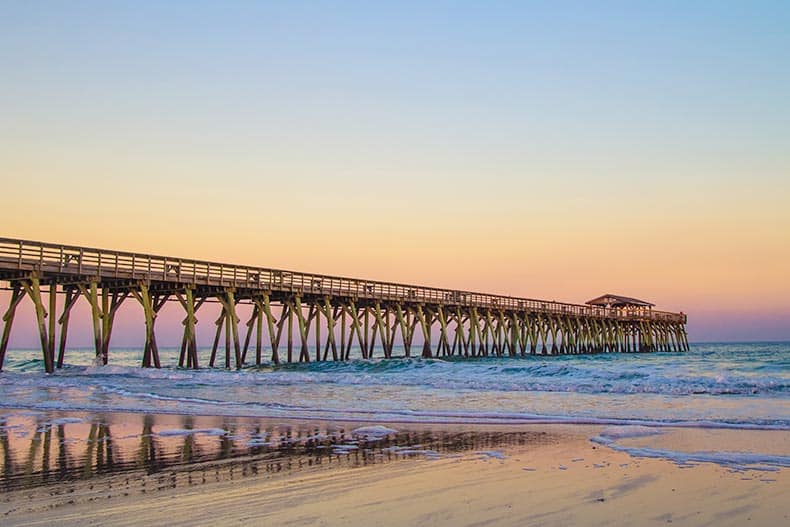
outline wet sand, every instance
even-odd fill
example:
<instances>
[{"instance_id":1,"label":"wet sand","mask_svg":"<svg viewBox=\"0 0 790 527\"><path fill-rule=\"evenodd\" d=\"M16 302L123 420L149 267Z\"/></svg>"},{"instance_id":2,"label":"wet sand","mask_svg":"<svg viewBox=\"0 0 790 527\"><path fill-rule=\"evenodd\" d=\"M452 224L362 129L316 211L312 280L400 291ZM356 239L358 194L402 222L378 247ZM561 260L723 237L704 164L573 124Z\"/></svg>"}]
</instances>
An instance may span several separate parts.
<instances>
[{"instance_id":1,"label":"wet sand","mask_svg":"<svg viewBox=\"0 0 790 527\"><path fill-rule=\"evenodd\" d=\"M79 416L67 424L48 415L49 422L63 427L63 438L45 443L47 426L38 426L39 435L24 435L9 418L4 451L4 486L0 507L2 525L569 525L780 525L790 523L787 468L739 469L712 463L678 464L665 459L637 458L590 441L603 428L590 426L444 427L381 423L400 432L384 437L360 438L351 428L368 425L235 421L224 427L232 434L219 435L216 418L186 418L199 433L184 434L182 417L109 414L100 417L107 424L103 440L98 427L90 425L97 416ZM680 430L658 436L654 442L645 437L625 439L622 444L668 448L692 446L695 450L737 450L750 443L786 455L788 432ZM250 430L269 430L258 435L267 443L246 434ZM107 468L109 442L114 466ZM67 471L56 460L70 463Z\"/></svg>"}]
</instances>

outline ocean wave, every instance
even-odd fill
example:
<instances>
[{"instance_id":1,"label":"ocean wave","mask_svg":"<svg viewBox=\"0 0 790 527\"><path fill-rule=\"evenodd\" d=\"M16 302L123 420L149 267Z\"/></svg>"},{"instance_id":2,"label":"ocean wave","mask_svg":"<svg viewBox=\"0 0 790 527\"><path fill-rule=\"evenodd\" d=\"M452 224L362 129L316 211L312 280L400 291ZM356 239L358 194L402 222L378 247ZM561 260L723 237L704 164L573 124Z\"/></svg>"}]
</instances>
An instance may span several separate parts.
<instances>
[{"instance_id":1,"label":"ocean wave","mask_svg":"<svg viewBox=\"0 0 790 527\"><path fill-rule=\"evenodd\" d=\"M362 420L373 420L382 416L394 420L439 420L450 422L577 422L591 424L615 424L630 420L645 422L691 423L695 426L750 426L784 429L790 422L787 400L790 395L790 345L696 345L690 353L610 354L575 356L508 358L418 358L361 360L248 367L240 370L210 369L191 370L174 367L147 369L138 367L132 351L109 366L69 365L49 376L42 373L41 361L32 352L7 362L8 370L0 373L1 406L11 408L123 411ZM177 350L163 350L163 364L172 359Z\"/></svg>"},{"instance_id":2,"label":"ocean wave","mask_svg":"<svg viewBox=\"0 0 790 527\"><path fill-rule=\"evenodd\" d=\"M357 360L358 364L280 369L262 373L253 368L237 371L216 369L190 370L169 368L149 369L121 366L89 367L74 367L56 372L53 376L0 374L0 385L7 384L38 386L78 384L88 379L98 384L100 378L113 383L122 378L180 385L214 387L267 384L271 386L310 385L375 386L405 386L452 390L481 390L503 392L550 392L632 394L701 395L747 395L786 396L790 391L790 381L786 376L721 375L714 376L704 372L671 375L664 371L653 372L605 369L594 371L569 366L557 367L538 365L531 367L510 367L497 364L476 368L469 365L453 364L454 368L437 371L434 363L425 364L415 361L396 368L381 364L379 372L373 373L369 365Z\"/></svg>"}]
</instances>

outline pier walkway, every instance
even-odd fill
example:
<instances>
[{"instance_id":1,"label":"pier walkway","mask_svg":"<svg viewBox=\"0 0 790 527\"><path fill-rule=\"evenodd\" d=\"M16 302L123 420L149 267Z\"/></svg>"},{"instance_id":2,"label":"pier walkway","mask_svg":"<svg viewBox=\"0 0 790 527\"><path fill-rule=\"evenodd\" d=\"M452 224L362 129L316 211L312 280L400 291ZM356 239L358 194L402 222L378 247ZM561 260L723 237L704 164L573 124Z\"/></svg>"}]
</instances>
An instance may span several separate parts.
<instances>
[{"instance_id":1,"label":"pier walkway","mask_svg":"<svg viewBox=\"0 0 790 527\"><path fill-rule=\"evenodd\" d=\"M196 336L197 312L206 303L221 304L208 366L214 367L224 334L224 366L228 368L262 363L265 350L273 363L348 360L355 343L363 359L377 357L392 358L395 347L412 357L415 333L421 357L459 356L464 357L542 355L617 352L687 351L686 314L656 311L648 303L607 306L575 304L220 263L4 238L0 238L0 282L10 290L9 303L3 314L3 332L0 344L0 370L4 361L17 306L26 298L34 304L46 372L63 366L71 310L79 300L90 305L97 360L108 363L114 319L118 308L126 301L136 302L143 311L145 342L141 363L142 367L161 367L155 329L157 314L167 302L178 302L185 312L179 367L198 368L200 363ZM242 303L251 306L250 318L241 324L236 310Z\"/></svg>"}]
</instances>

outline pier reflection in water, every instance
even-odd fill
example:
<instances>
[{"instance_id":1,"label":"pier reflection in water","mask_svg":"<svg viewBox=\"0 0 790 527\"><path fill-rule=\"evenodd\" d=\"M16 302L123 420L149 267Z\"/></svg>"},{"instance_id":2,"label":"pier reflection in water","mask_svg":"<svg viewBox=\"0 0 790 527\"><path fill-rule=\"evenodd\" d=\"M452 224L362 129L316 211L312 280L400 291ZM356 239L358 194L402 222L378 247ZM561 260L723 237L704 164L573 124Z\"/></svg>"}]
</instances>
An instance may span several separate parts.
<instances>
[{"instance_id":1,"label":"pier reflection in water","mask_svg":"<svg viewBox=\"0 0 790 527\"><path fill-rule=\"evenodd\" d=\"M8 410L0 413L0 446L2 457L0 487L5 491L82 481L100 477L121 476L130 489L170 488L263 474L273 474L312 467L357 466L390 462L417 457L432 458L517 445L544 444L553 438L543 432L497 429L469 432L461 428L437 430L410 425L408 430L393 431L358 423L293 422L251 418L187 416L152 414L30 412Z\"/></svg>"}]
</instances>

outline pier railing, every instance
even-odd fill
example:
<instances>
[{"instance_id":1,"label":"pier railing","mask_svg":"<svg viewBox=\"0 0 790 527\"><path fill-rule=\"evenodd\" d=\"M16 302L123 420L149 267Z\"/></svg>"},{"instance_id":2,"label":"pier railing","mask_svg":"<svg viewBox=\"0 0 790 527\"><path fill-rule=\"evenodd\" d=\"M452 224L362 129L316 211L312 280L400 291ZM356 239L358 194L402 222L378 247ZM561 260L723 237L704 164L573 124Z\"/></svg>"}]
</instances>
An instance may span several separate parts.
<instances>
[{"instance_id":1,"label":"pier railing","mask_svg":"<svg viewBox=\"0 0 790 527\"><path fill-rule=\"evenodd\" d=\"M438 288L275 269L221 263L137 253L116 251L6 238L0 238L0 270L37 271L62 275L87 276L109 279L128 279L187 284L242 288L254 290L351 297L368 300L395 301L532 312L549 315L564 315L619 319L645 319L681 323L685 323L685 314L643 309L620 309Z\"/></svg>"}]
</instances>

